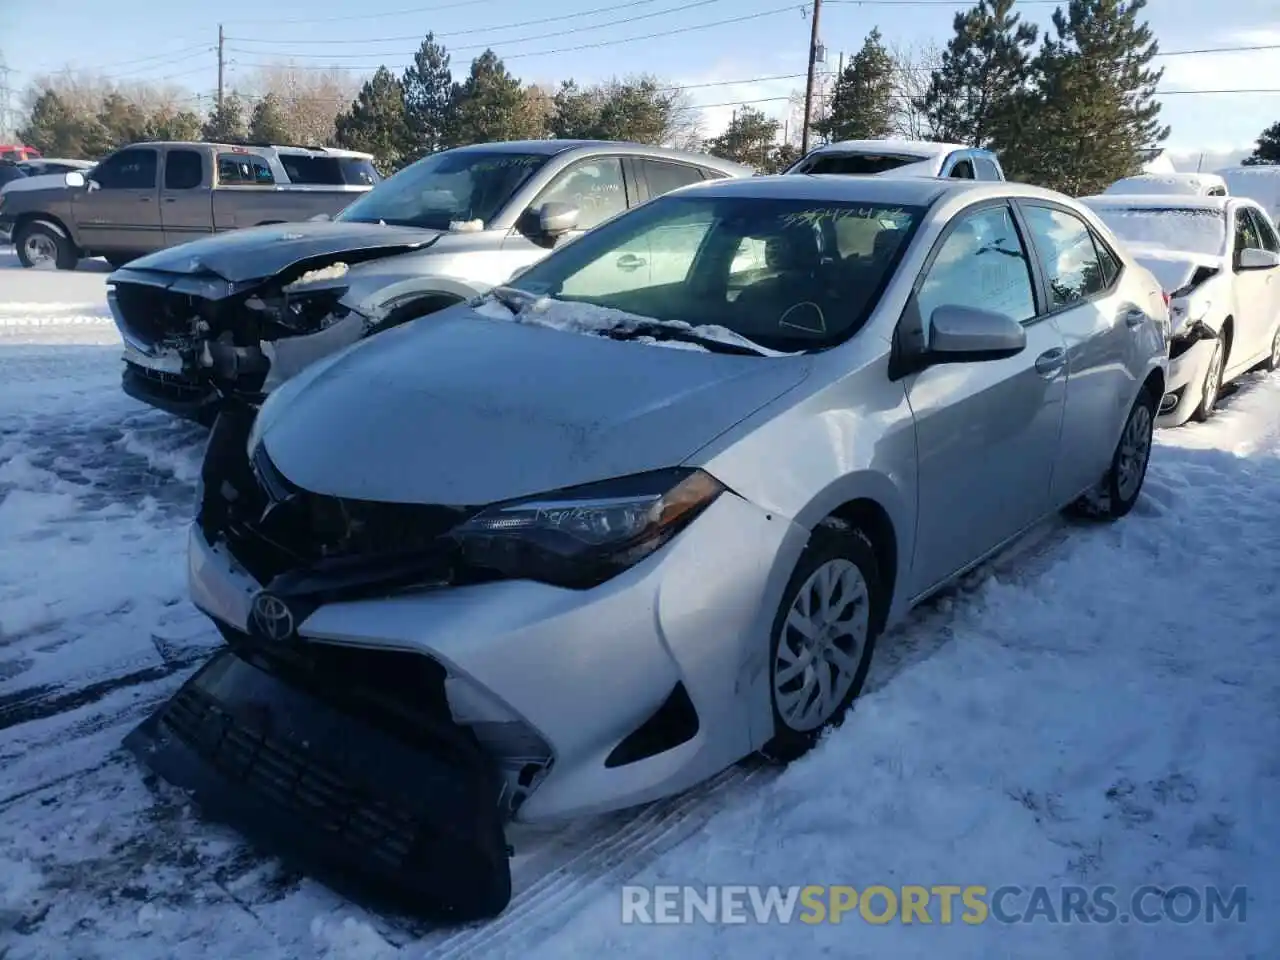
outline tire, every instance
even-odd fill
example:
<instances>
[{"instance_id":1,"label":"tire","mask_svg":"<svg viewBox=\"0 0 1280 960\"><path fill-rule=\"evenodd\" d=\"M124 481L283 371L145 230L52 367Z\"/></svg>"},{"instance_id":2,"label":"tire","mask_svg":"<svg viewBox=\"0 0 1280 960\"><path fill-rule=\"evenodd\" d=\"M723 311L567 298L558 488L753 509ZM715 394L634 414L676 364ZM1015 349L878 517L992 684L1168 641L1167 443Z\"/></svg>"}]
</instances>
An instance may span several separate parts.
<instances>
[{"instance_id":1,"label":"tire","mask_svg":"<svg viewBox=\"0 0 1280 960\"><path fill-rule=\"evenodd\" d=\"M1106 475L1096 489L1083 496L1068 507L1066 512L1073 516L1110 522L1122 518L1131 511L1141 493L1147 472L1154 433L1154 425L1159 399L1146 387L1139 395L1130 411Z\"/></svg>"},{"instance_id":2,"label":"tire","mask_svg":"<svg viewBox=\"0 0 1280 960\"><path fill-rule=\"evenodd\" d=\"M872 545L860 531L820 527L815 530L787 585L772 627L769 654L769 684L775 734L762 750L766 757L785 764L805 754L817 744L825 730L839 726L863 687L888 603ZM820 632L816 650L798 628L798 623L813 623L803 612L806 600L812 617L815 587L818 591L839 589L835 599L852 595L853 599L838 609L835 624L845 629L834 634ZM820 677L824 671L832 688L826 705L822 704ZM805 662L797 676L779 677L789 667L794 670L803 658ZM844 670L831 658L833 649L845 654ZM813 710L805 716L802 706L814 699ZM834 581L823 581L828 574L840 578ZM799 695L795 702L785 694Z\"/></svg>"},{"instance_id":3,"label":"tire","mask_svg":"<svg viewBox=\"0 0 1280 960\"><path fill-rule=\"evenodd\" d=\"M1274 372L1280 369L1280 323L1278 323L1274 332L1271 347L1271 352L1268 358L1263 364L1263 369L1269 372Z\"/></svg>"},{"instance_id":4,"label":"tire","mask_svg":"<svg viewBox=\"0 0 1280 960\"><path fill-rule=\"evenodd\" d=\"M36 220L19 228L14 235L14 245L21 263L28 268L42 267L52 263L58 270L75 270L79 260L79 252L71 240L46 223Z\"/></svg>"},{"instance_id":5,"label":"tire","mask_svg":"<svg viewBox=\"0 0 1280 960\"><path fill-rule=\"evenodd\" d=\"M1213 356L1209 358L1209 365L1204 374L1204 381L1200 386L1200 402L1191 415L1191 419L1199 423L1203 423L1212 417L1218 408L1218 399L1222 394L1222 372L1227 368L1227 346L1222 338L1222 334L1218 334L1218 339L1213 341Z\"/></svg>"}]
</instances>

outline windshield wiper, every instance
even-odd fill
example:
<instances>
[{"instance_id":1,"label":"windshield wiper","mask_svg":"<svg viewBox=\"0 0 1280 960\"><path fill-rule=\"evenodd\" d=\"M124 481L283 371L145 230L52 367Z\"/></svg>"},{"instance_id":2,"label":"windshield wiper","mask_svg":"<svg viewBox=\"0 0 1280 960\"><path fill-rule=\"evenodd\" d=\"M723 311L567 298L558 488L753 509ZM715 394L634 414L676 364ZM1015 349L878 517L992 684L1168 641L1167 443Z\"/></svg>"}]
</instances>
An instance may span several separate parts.
<instances>
[{"instance_id":1,"label":"windshield wiper","mask_svg":"<svg viewBox=\"0 0 1280 960\"><path fill-rule=\"evenodd\" d=\"M499 286L490 291L490 296L509 310L514 315L518 316L529 304L533 302L534 298L525 292L509 286Z\"/></svg>"},{"instance_id":2,"label":"windshield wiper","mask_svg":"<svg viewBox=\"0 0 1280 960\"><path fill-rule=\"evenodd\" d=\"M643 337L650 337L658 341L672 341L700 345L712 352L753 356L768 356L767 350L744 343L720 340L696 333L692 330L659 323L637 323L603 330L602 334L615 340L631 340Z\"/></svg>"}]
</instances>

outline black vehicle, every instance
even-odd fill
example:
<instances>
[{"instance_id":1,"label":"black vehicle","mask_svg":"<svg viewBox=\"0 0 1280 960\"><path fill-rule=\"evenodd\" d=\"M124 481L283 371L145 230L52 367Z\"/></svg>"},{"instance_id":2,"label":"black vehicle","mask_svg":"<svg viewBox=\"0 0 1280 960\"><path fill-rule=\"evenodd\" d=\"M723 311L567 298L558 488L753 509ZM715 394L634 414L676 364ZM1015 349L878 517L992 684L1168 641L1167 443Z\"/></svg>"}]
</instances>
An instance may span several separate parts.
<instances>
[{"instance_id":1,"label":"black vehicle","mask_svg":"<svg viewBox=\"0 0 1280 960\"><path fill-rule=\"evenodd\" d=\"M19 165L9 160L0 160L0 188L15 180L26 178L28 175Z\"/></svg>"}]
</instances>

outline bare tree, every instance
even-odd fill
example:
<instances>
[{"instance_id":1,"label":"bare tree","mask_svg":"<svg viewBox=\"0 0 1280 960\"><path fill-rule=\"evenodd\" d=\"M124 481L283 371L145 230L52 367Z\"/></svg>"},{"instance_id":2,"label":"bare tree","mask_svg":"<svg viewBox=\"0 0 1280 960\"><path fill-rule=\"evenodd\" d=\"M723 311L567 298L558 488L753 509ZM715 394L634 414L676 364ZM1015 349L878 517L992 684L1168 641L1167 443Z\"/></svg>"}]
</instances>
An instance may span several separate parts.
<instances>
[{"instance_id":1,"label":"bare tree","mask_svg":"<svg viewBox=\"0 0 1280 960\"><path fill-rule=\"evenodd\" d=\"M894 132L896 136L911 140L929 139L931 132L927 117L921 107L921 103L929 87L931 76L941 63L942 52L940 47L931 43L917 45L898 45L891 48L891 54L895 63L895 101Z\"/></svg>"},{"instance_id":2,"label":"bare tree","mask_svg":"<svg viewBox=\"0 0 1280 960\"><path fill-rule=\"evenodd\" d=\"M316 146L331 145L334 139L334 121L337 114L347 108L359 92L361 81L359 77L340 67L317 70L302 68L286 62L261 67L236 83L236 89L252 104L256 104L269 94L274 94L291 139L302 145Z\"/></svg>"}]
</instances>

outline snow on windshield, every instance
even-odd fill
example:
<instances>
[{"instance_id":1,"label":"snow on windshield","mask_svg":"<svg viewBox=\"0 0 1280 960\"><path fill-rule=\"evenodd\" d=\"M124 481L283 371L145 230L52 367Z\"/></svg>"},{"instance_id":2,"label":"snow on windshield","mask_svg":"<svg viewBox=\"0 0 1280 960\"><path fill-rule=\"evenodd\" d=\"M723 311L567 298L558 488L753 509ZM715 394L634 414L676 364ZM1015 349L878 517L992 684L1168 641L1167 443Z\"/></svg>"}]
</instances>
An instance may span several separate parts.
<instances>
[{"instance_id":1,"label":"snow on windshield","mask_svg":"<svg viewBox=\"0 0 1280 960\"><path fill-rule=\"evenodd\" d=\"M1129 208L1105 208L1096 210L1101 219L1123 240L1128 243L1217 256L1223 253L1226 241L1226 220L1223 211L1210 209L1133 207Z\"/></svg>"},{"instance_id":2,"label":"snow on windshield","mask_svg":"<svg viewBox=\"0 0 1280 960\"><path fill-rule=\"evenodd\" d=\"M493 319L511 320L580 334L598 334L614 331L628 332L641 328L664 328L731 345L748 347L764 356L787 356L792 354L767 349L725 327L714 325L693 325L679 321L661 320L587 303L558 300L550 297L541 297L515 313L496 300L488 298L477 307L478 314ZM658 340L652 337L637 336L634 341L668 347L709 352L708 348L698 344L669 340Z\"/></svg>"}]
</instances>

